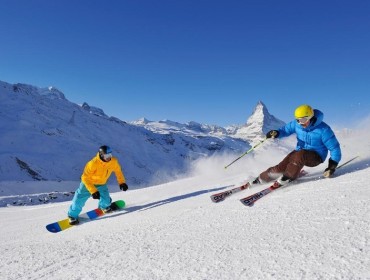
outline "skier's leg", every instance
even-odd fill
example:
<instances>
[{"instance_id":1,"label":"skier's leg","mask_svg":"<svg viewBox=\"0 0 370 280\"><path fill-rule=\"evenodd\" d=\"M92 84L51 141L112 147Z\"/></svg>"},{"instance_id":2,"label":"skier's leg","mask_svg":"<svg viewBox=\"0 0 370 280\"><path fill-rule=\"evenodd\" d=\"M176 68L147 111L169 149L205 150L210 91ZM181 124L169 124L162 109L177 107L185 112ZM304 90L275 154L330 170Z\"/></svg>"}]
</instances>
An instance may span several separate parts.
<instances>
[{"instance_id":1,"label":"skier's leg","mask_svg":"<svg viewBox=\"0 0 370 280\"><path fill-rule=\"evenodd\" d=\"M299 176L300 172L304 166L314 167L322 163L322 160L318 153L314 151L305 150L302 150L295 152L290 158L289 162L283 174L292 181L296 179Z\"/></svg>"},{"instance_id":2,"label":"skier's leg","mask_svg":"<svg viewBox=\"0 0 370 280\"><path fill-rule=\"evenodd\" d=\"M259 175L260 180L262 180L262 182L269 182L276 179L283 174L287 167L290 161L290 159L294 154L297 151L293 151L287 155L278 165L271 167L266 170Z\"/></svg>"}]
</instances>

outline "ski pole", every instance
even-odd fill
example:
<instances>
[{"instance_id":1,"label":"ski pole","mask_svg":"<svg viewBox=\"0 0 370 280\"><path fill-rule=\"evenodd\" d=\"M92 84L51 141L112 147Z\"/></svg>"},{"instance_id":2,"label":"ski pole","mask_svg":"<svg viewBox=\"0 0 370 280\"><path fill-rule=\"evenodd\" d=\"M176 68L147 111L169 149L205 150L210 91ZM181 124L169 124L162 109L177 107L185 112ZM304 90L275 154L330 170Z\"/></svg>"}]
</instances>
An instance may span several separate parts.
<instances>
[{"instance_id":1,"label":"ski pole","mask_svg":"<svg viewBox=\"0 0 370 280\"><path fill-rule=\"evenodd\" d=\"M338 166L336 169L336 170L341 168L342 167L346 165L354 160L360 156L356 156ZM327 178L331 176L333 174L329 172L331 171L329 170L327 171L325 171L323 176Z\"/></svg>"},{"instance_id":2,"label":"ski pole","mask_svg":"<svg viewBox=\"0 0 370 280\"><path fill-rule=\"evenodd\" d=\"M360 156L357 156L353 157L353 158L338 166L336 169L338 169L353 161L354 160Z\"/></svg>"},{"instance_id":3,"label":"ski pole","mask_svg":"<svg viewBox=\"0 0 370 280\"><path fill-rule=\"evenodd\" d=\"M231 163L224 167L225 169L227 168L238 160L252 151L257 147L266 141L267 138L265 136L265 138L251 148L240 156L233 161Z\"/></svg>"}]
</instances>

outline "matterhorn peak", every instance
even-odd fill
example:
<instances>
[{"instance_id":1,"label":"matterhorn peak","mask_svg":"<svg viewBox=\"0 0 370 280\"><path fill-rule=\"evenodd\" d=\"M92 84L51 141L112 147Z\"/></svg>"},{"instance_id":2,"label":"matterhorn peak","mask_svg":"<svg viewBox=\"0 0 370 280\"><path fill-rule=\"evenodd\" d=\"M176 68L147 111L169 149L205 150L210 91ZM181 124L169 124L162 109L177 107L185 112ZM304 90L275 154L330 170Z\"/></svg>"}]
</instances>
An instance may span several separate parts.
<instances>
[{"instance_id":1,"label":"matterhorn peak","mask_svg":"<svg viewBox=\"0 0 370 280\"><path fill-rule=\"evenodd\" d=\"M259 101L254 109L252 114L247 120L247 125L252 125L256 123L256 122L262 124L263 121L271 116L265 105L262 101Z\"/></svg>"},{"instance_id":2,"label":"matterhorn peak","mask_svg":"<svg viewBox=\"0 0 370 280\"><path fill-rule=\"evenodd\" d=\"M236 131L236 135L241 138L249 141L257 139L262 139L266 133L270 130L279 128L286 123L276 118L270 114L267 108L263 102L259 101L253 111L253 112L247 120L246 124L244 125Z\"/></svg>"},{"instance_id":3,"label":"matterhorn peak","mask_svg":"<svg viewBox=\"0 0 370 280\"><path fill-rule=\"evenodd\" d=\"M141 118L132 122L132 124L137 125L145 125L151 122L151 121L144 117Z\"/></svg>"},{"instance_id":4,"label":"matterhorn peak","mask_svg":"<svg viewBox=\"0 0 370 280\"><path fill-rule=\"evenodd\" d=\"M272 115L269 112L265 105L262 101L259 101L256 106L252 114L247 120L246 126L255 126L261 128L265 125L268 125L275 122L277 120L281 122L281 121L277 119ZM264 130L263 133L265 132Z\"/></svg>"}]
</instances>

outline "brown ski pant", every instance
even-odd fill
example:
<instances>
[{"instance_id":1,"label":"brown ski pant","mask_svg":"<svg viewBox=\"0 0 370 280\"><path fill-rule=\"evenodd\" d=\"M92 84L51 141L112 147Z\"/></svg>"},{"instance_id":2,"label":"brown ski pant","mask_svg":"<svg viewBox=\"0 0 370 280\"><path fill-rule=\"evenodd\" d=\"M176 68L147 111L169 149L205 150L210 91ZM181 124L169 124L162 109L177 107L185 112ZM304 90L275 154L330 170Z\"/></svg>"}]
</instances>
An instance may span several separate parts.
<instances>
[{"instance_id":1,"label":"brown ski pant","mask_svg":"<svg viewBox=\"0 0 370 280\"><path fill-rule=\"evenodd\" d=\"M300 172L304 166L313 167L318 165L323 162L319 154L314 151L306 150L301 150L297 151L295 150L290 153L277 165L269 168L263 172L259 176L262 181L267 182L278 178L279 176L284 175L293 181L298 177Z\"/></svg>"}]
</instances>

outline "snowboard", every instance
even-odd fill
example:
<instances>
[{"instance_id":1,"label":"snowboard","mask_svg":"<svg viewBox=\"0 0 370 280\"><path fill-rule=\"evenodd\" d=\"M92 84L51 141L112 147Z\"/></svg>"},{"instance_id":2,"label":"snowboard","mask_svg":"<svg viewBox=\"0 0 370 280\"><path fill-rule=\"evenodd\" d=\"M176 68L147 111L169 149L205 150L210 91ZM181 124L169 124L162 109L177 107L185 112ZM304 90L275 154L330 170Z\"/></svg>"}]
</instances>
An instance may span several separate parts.
<instances>
[{"instance_id":1,"label":"snowboard","mask_svg":"<svg viewBox=\"0 0 370 280\"><path fill-rule=\"evenodd\" d=\"M97 218L124 208L126 203L122 200L117 200L119 201L112 202L111 207L113 211L107 213L103 212L103 210L99 208L94 209L87 212L79 215L79 224L78 223L77 226L81 224L90 221L97 219ZM46 225L46 229L50 232L55 233L63 231L72 227L77 225L71 225L69 223L69 219L67 218L62 220Z\"/></svg>"}]
</instances>

